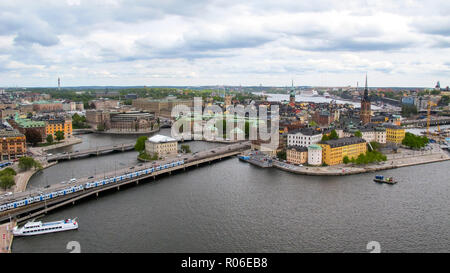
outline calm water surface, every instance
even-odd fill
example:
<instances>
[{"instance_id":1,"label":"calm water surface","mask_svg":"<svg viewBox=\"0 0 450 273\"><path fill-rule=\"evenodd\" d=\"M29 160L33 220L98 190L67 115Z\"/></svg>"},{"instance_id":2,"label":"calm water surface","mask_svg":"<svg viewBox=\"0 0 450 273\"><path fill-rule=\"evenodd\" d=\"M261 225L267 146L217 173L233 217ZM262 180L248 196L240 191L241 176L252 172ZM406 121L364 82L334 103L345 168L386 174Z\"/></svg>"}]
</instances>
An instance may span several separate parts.
<instances>
[{"instance_id":1,"label":"calm water surface","mask_svg":"<svg viewBox=\"0 0 450 273\"><path fill-rule=\"evenodd\" d=\"M13 252L68 252L65 245L70 241L79 241L82 252L366 252L366 244L370 241L379 241L383 252L450 252L450 182L450 162L437 163L384 171L379 173L396 177L400 182L395 186L373 183L373 173L341 177L316 177L296 175L273 169L261 169L232 158L146 183L100 194L100 198L92 198L53 212L40 219L44 221L58 220L70 217L79 217L79 230L24 238L14 238ZM37 187L50 183L57 183L71 176L83 176L96 172L114 170L116 164L131 165L137 163L135 151L64 162L45 170L30 181L30 187ZM71 148L87 147L88 142L105 144L106 136L83 135L86 142ZM192 150L208 149L217 144L198 142L189 142ZM112 138L113 143L132 142L132 138L125 137L121 142Z\"/></svg>"}]
</instances>

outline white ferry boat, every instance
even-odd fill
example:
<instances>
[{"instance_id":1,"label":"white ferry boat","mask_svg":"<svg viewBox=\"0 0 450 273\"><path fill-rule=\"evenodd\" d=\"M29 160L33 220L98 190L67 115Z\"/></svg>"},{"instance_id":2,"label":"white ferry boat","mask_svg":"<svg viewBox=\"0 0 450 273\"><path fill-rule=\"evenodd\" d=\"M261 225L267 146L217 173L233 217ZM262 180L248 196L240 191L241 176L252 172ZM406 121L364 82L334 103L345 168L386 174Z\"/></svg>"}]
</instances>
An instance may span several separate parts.
<instances>
[{"instance_id":1,"label":"white ferry boat","mask_svg":"<svg viewBox=\"0 0 450 273\"><path fill-rule=\"evenodd\" d=\"M67 219L59 221L43 223L41 221L35 222L30 222L26 223L23 227L19 228L16 226L13 231L14 236L27 236L43 234L76 229L78 228L78 224L75 217L75 219Z\"/></svg>"}]
</instances>

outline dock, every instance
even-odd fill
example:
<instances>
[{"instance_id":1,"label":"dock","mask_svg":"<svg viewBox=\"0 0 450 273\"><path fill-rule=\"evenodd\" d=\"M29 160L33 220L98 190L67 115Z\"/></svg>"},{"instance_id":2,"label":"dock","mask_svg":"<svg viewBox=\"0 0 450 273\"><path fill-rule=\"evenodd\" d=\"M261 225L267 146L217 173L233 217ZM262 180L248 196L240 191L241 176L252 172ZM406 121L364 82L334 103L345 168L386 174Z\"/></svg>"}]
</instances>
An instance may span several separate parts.
<instances>
[{"instance_id":1,"label":"dock","mask_svg":"<svg viewBox=\"0 0 450 273\"><path fill-rule=\"evenodd\" d=\"M11 253L12 242L14 237L12 231L13 229L16 225L16 220L11 220L13 221L0 225L0 253Z\"/></svg>"}]
</instances>

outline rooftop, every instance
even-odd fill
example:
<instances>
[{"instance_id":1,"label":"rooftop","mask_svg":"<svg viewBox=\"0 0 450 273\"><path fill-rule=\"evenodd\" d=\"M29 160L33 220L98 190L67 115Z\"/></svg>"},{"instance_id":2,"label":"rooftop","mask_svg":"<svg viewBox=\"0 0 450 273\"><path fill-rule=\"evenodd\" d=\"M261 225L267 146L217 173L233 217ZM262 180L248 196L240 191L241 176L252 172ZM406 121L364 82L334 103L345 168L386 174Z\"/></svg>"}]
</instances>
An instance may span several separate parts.
<instances>
[{"instance_id":1,"label":"rooftop","mask_svg":"<svg viewBox=\"0 0 450 273\"><path fill-rule=\"evenodd\" d=\"M321 132L311 128L300 128L300 129L289 131L289 134L295 134L300 133L304 135L317 135L321 134Z\"/></svg>"},{"instance_id":2,"label":"rooftop","mask_svg":"<svg viewBox=\"0 0 450 273\"><path fill-rule=\"evenodd\" d=\"M299 152L307 152L308 148L303 146L288 146L288 148L286 149L291 150L293 149Z\"/></svg>"},{"instance_id":3,"label":"rooftop","mask_svg":"<svg viewBox=\"0 0 450 273\"><path fill-rule=\"evenodd\" d=\"M308 146L308 151L309 149L314 150L322 150L322 147L321 146L316 144L311 144L313 145Z\"/></svg>"},{"instance_id":4,"label":"rooftop","mask_svg":"<svg viewBox=\"0 0 450 273\"><path fill-rule=\"evenodd\" d=\"M344 146L361 143L365 143L366 142L364 139L357 137L345 137L347 138L342 138L338 139L323 141L319 143L323 144L330 145L331 149L332 148Z\"/></svg>"},{"instance_id":5,"label":"rooftop","mask_svg":"<svg viewBox=\"0 0 450 273\"><path fill-rule=\"evenodd\" d=\"M155 143L160 143L171 142L178 141L175 139L167 136L161 135L157 134L159 135L155 135L148 139L147 141Z\"/></svg>"}]
</instances>

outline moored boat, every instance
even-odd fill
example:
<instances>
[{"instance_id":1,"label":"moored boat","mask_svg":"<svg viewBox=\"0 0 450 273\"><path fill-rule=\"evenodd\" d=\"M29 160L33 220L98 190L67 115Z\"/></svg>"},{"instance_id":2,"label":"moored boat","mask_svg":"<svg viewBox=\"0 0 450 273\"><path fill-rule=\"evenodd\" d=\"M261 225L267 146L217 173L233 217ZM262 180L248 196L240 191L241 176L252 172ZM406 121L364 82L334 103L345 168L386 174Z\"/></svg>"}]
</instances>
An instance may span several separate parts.
<instances>
[{"instance_id":1,"label":"moored boat","mask_svg":"<svg viewBox=\"0 0 450 273\"><path fill-rule=\"evenodd\" d=\"M19 228L16 226L13 231L14 236L27 236L43 234L56 232L76 229L78 228L78 224L75 217L75 219L67 219L59 221L43 223L40 221L34 222L30 222L26 223L23 227Z\"/></svg>"}]
</instances>

